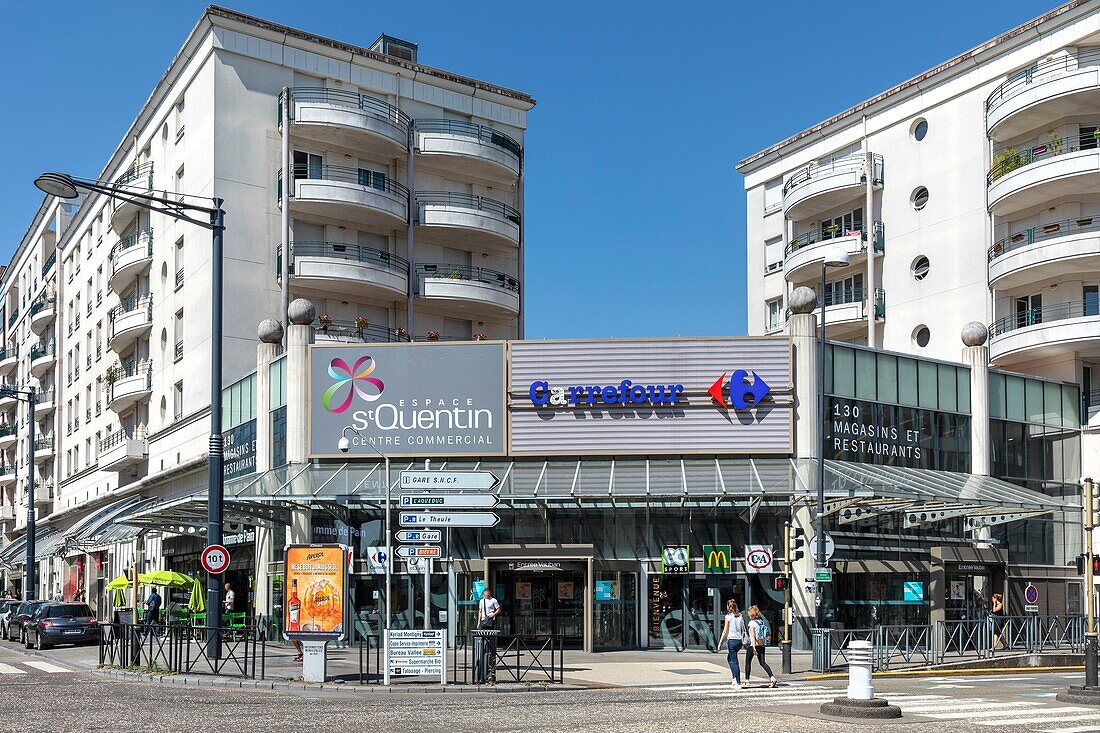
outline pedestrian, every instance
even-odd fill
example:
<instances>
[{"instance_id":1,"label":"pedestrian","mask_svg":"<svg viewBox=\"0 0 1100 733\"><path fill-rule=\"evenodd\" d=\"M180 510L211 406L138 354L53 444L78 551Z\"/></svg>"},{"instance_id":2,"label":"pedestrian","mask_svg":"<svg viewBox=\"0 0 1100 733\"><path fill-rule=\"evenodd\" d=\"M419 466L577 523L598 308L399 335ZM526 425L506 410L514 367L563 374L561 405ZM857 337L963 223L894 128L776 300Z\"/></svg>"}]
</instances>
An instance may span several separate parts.
<instances>
[{"instance_id":1,"label":"pedestrian","mask_svg":"<svg viewBox=\"0 0 1100 733\"><path fill-rule=\"evenodd\" d=\"M745 686L749 686L753 657L757 659L760 665L770 678L770 687L775 688L779 682L765 659L765 648L770 643L771 631L770 627L757 605L751 605L748 610L748 637L749 641L746 652L745 677Z\"/></svg>"},{"instance_id":2,"label":"pedestrian","mask_svg":"<svg viewBox=\"0 0 1100 733\"><path fill-rule=\"evenodd\" d=\"M996 593L992 595L992 605L990 613L990 618L992 623L993 643L994 648L1006 649L1007 647L1002 637L1005 621L1004 622L1005 612L1002 594Z\"/></svg>"},{"instance_id":3,"label":"pedestrian","mask_svg":"<svg viewBox=\"0 0 1100 733\"><path fill-rule=\"evenodd\" d=\"M494 597L492 590L486 587L479 602L478 611L478 629L489 630L496 628L496 618L500 614L502 609L500 604Z\"/></svg>"},{"instance_id":4,"label":"pedestrian","mask_svg":"<svg viewBox=\"0 0 1100 733\"><path fill-rule=\"evenodd\" d=\"M151 630L156 631L159 627L162 599L157 591L155 586L150 586L150 592L144 603L145 614L144 625L146 634Z\"/></svg>"},{"instance_id":5,"label":"pedestrian","mask_svg":"<svg viewBox=\"0 0 1100 733\"><path fill-rule=\"evenodd\" d=\"M727 647L727 659L733 677L732 688L737 691L742 689L740 668L738 658L739 653L744 643L745 635L745 625L737 603L734 599L728 599L726 606L727 612L724 619L724 625L721 637L718 643L719 648L724 642Z\"/></svg>"},{"instance_id":6,"label":"pedestrian","mask_svg":"<svg viewBox=\"0 0 1100 733\"><path fill-rule=\"evenodd\" d=\"M228 614L234 611L235 605L235 594L230 583L226 582L224 585L225 595L223 601L224 612Z\"/></svg>"}]
</instances>

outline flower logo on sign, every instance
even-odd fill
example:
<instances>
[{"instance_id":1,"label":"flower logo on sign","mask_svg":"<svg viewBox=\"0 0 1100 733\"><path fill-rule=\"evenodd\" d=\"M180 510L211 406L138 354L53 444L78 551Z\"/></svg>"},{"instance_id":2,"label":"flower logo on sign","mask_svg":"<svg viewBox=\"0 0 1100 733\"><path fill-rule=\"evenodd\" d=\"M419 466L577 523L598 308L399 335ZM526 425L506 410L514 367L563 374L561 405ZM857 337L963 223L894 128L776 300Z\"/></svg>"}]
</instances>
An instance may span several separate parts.
<instances>
[{"instance_id":1,"label":"flower logo on sign","mask_svg":"<svg viewBox=\"0 0 1100 733\"><path fill-rule=\"evenodd\" d=\"M377 366L371 356L362 356L351 366L343 359L338 357L331 360L328 369L329 376L336 381L322 396L322 406L329 412L339 414L348 410L357 394L365 402L372 402L380 398L384 389L384 383L379 379L370 376ZM347 391L342 401L337 404L339 400L338 396L345 387ZM372 393L373 389L377 389L377 393Z\"/></svg>"}]
</instances>

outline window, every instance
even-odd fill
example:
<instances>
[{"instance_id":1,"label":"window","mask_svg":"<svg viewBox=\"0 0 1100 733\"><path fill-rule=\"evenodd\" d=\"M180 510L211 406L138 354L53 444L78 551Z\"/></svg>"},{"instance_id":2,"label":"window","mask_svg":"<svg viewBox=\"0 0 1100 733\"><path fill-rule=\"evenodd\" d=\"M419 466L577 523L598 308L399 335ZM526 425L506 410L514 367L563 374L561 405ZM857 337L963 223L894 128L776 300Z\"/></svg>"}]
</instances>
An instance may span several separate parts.
<instances>
[{"instance_id":1,"label":"window","mask_svg":"<svg viewBox=\"0 0 1100 733\"><path fill-rule=\"evenodd\" d=\"M920 186L914 190L911 196L911 204L916 211L922 210L927 204L929 197L929 193L927 187Z\"/></svg>"},{"instance_id":2,"label":"window","mask_svg":"<svg viewBox=\"0 0 1100 733\"><path fill-rule=\"evenodd\" d=\"M926 136L928 129L928 123L926 119L922 118L918 118L913 124L910 131L913 139L918 142L922 141Z\"/></svg>"},{"instance_id":3,"label":"window","mask_svg":"<svg viewBox=\"0 0 1100 733\"><path fill-rule=\"evenodd\" d=\"M1100 315L1100 288L1095 285L1085 285L1083 288L1083 315L1088 316L1093 316Z\"/></svg>"},{"instance_id":4,"label":"window","mask_svg":"<svg viewBox=\"0 0 1100 733\"><path fill-rule=\"evenodd\" d=\"M783 302L782 298L776 298L766 302L766 318L765 325L766 331L770 332L778 330L783 327Z\"/></svg>"},{"instance_id":5,"label":"window","mask_svg":"<svg viewBox=\"0 0 1100 733\"><path fill-rule=\"evenodd\" d=\"M862 230L863 220L862 206L851 211L835 217L824 219L821 223L821 240L839 237L850 236Z\"/></svg>"},{"instance_id":6,"label":"window","mask_svg":"<svg viewBox=\"0 0 1100 733\"><path fill-rule=\"evenodd\" d=\"M783 181L781 176L765 183L764 198L764 211L768 212L777 208L782 204L782 187Z\"/></svg>"},{"instance_id":7,"label":"window","mask_svg":"<svg viewBox=\"0 0 1100 733\"><path fill-rule=\"evenodd\" d=\"M912 337L913 343L920 348L926 348L930 340L930 332L927 326L921 325L914 330Z\"/></svg>"},{"instance_id":8,"label":"window","mask_svg":"<svg viewBox=\"0 0 1100 733\"><path fill-rule=\"evenodd\" d=\"M184 176L185 170L183 165L181 165L175 174L174 189L175 193L180 194L184 194Z\"/></svg>"},{"instance_id":9,"label":"window","mask_svg":"<svg viewBox=\"0 0 1100 733\"><path fill-rule=\"evenodd\" d=\"M911 266L911 272L914 279L918 281L923 280L927 275L929 271L930 265L929 259L925 256L918 256L913 262Z\"/></svg>"},{"instance_id":10,"label":"window","mask_svg":"<svg viewBox=\"0 0 1100 733\"><path fill-rule=\"evenodd\" d=\"M293 154L293 170L295 179L303 178L318 179L322 178L323 161L321 155L295 150Z\"/></svg>"},{"instance_id":11,"label":"window","mask_svg":"<svg viewBox=\"0 0 1100 733\"><path fill-rule=\"evenodd\" d=\"M175 287L178 288L183 284L184 264L183 256L184 238L180 237L175 244L174 255L175 277Z\"/></svg>"},{"instance_id":12,"label":"window","mask_svg":"<svg viewBox=\"0 0 1100 733\"><path fill-rule=\"evenodd\" d=\"M174 360L178 362L183 358L183 308L175 313L174 322Z\"/></svg>"},{"instance_id":13,"label":"window","mask_svg":"<svg viewBox=\"0 0 1100 733\"><path fill-rule=\"evenodd\" d=\"M1040 293L1035 295L1016 297L1014 305L1014 310L1016 321L1016 327L1019 328L1038 324L1042 322L1042 297Z\"/></svg>"},{"instance_id":14,"label":"window","mask_svg":"<svg viewBox=\"0 0 1100 733\"><path fill-rule=\"evenodd\" d=\"M181 97L175 106L176 137L177 141L183 136L185 129L185 120L184 116L185 108L185 99Z\"/></svg>"},{"instance_id":15,"label":"window","mask_svg":"<svg viewBox=\"0 0 1100 733\"><path fill-rule=\"evenodd\" d=\"M174 418L178 420L183 416L183 381L178 381L174 386L173 391L174 413Z\"/></svg>"},{"instance_id":16,"label":"window","mask_svg":"<svg viewBox=\"0 0 1100 733\"><path fill-rule=\"evenodd\" d=\"M825 306L857 302L864 300L865 296L863 284L863 272L849 277L827 284L824 300Z\"/></svg>"},{"instance_id":17,"label":"window","mask_svg":"<svg viewBox=\"0 0 1100 733\"><path fill-rule=\"evenodd\" d=\"M358 171L358 182L360 185L372 187L379 190L386 190L386 174L379 172L360 168Z\"/></svg>"},{"instance_id":18,"label":"window","mask_svg":"<svg viewBox=\"0 0 1100 733\"><path fill-rule=\"evenodd\" d=\"M784 252L783 247L782 237L776 237L765 241L766 272L772 272L782 268Z\"/></svg>"}]
</instances>

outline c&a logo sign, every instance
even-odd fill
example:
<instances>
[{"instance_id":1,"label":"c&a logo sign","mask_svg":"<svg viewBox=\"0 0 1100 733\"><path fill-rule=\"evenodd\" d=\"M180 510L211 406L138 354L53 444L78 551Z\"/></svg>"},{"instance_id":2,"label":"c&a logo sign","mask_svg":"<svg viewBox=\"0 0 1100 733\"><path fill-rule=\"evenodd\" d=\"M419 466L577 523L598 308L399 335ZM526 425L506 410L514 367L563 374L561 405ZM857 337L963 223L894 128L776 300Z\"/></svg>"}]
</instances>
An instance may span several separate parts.
<instances>
[{"instance_id":1,"label":"c&a logo sign","mask_svg":"<svg viewBox=\"0 0 1100 733\"><path fill-rule=\"evenodd\" d=\"M770 386L753 371L751 384L748 380L748 372L744 370L737 370L731 374L727 387L725 372L707 391L716 403L724 410L733 409L738 411L748 409L759 404L770 392ZM728 401L726 396L728 392Z\"/></svg>"},{"instance_id":2,"label":"c&a logo sign","mask_svg":"<svg viewBox=\"0 0 1100 733\"><path fill-rule=\"evenodd\" d=\"M365 402L373 402L380 398L384 390L383 380L369 376L375 371L377 364L368 354L356 360L353 366L349 366L345 360L338 357L331 360L328 366L328 375L336 382L322 395L322 404L325 410L337 414L342 413L349 409L356 395ZM338 396L346 387L346 393L341 400ZM376 389L378 393L371 393Z\"/></svg>"}]
</instances>

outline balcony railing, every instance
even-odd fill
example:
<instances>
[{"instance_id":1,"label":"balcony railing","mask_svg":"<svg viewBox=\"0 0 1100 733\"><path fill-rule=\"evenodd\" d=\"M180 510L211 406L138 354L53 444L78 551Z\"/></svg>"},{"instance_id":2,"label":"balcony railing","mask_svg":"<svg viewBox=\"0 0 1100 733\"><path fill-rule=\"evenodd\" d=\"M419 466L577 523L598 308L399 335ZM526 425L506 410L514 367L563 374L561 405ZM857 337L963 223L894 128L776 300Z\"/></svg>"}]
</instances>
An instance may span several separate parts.
<instances>
[{"instance_id":1,"label":"balcony railing","mask_svg":"<svg viewBox=\"0 0 1100 733\"><path fill-rule=\"evenodd\" d=\"M384 251L359 245L330 242L308 241L293 241L291 246L294 257L316 257L336 259L365 263L407 275L409 264L407 260ZM281 250L278 254L278 268L281 273ZM294 270L292 261L291 266L292 275Z\"/></svg>"},{"instance_id":2,"label":"balcony railing","mask_svg":"<svg viewBox=\"0 0 1100 733\"><path fill-rule=\"evenodd\" d=\"M17 425L13 423L5 423L0 425L0 437L4 437L14 435L17 433Z\"/></svg>"},{"instance_id":3,"label":"balcony railing","mask_svg":"<svg viewBox=\"0 0 1100 733\"><path fill-rule=\"evenodd\" d=\"M55 355L55 344L52 340L44 344L40 343L33 345L30 351L30 358L32 362L40 358Z\"/></svg>"},{"instance_id":4,"label":"balcony railing","mask_svg":"<svg viewBox=\"0 0 1100 733\"><path fill-rule=\"evenodd\" d=\"M0 361L2 361L11 358L18 358L18 348L14 345L8 345L0 349Z\"/></svg>"},{"instance_id":5,"label":"balcony railing","mask_svg":"<svg viewBox=\"0 0 1100 733\"><path fill-rule=\"evenodd\" d=\"M138 231L119 240L112 248L109 254L109 259L113 260L124 252L134 248L144 246L147 250L149 256L152 256L153 244L153 230L150 226Z\"/></svg>"},{"instance_id":6,"label":"balcony railing","mask_svg":"<svg viewBox=\"0 0 1100 733\"><path fill-rule=\"evenodd\" d=\"M418 205L432 205L445 206L482 211L510 221L518 225L520 221L520 214L516 209L505 203L489 198L463 193L436 191L416 191L415 198Z\"/></svg>"},{"instance_id":7,"label":"balcony railing","mask_svg":"<svg viewBox=\"0 0 1100 733\"><path fill-rule=\"evenodd\" d=\"M17 310L10 314L8 319L7 324L9 328L13 327L18 318L19 314Z\"/></svg>"},{"instance_id":8,"label":"balcony railing","mask_svg":"<svg viewBox=\"0 0 1100 733\"><path fill-rule=\"evenodd\" d=\"M182 340L175 343L174 352L174 361L178 362L178 361L182 360L184 348L183 342Z\"/></svg>"},{"instance_id":9,"label":"balcony railing","mask_svg":"<svg viewBox=\"0 0 1100 733\"><path fill-rule=\"evenodd\" d=\"M57 254L55 249L47 258L44 263L42 267L42 275L44 276L52 269L56 262Z\"/></svg>"},{"instance_id":10,"label":"balcony railing","mask_svg":"<svg viewBox=\"0 0 1100 733\"><path fill-rule=\"evenodd\" d=\"M1055 58L1044 60L1012 74L991 93L986 102L986 114L1024 91L1035 82L1042 82L1092 66L1100 65L1100 49L1091 51L1085 51L1072 55L1063 55Z\"/></svg>"},{"instance_id":11,"label":"balcony railing","mask_svg":"<svg viewBox=\"0 0 1100 733\"><path fill-rule=\"evenodd\" d=\"M825 307L861 303L866 303L868 292L867 288L846 288L839 290L827 292L822 300ZM878 288L873 291L873 300L875 319L881 319L885 317L886 296L883 289ZM786 308L785 317L788 321L792 314L791 308Z\"/></svg>"},{"instance_id":12,"label":"balcony railing","mask_svg":"<svg viewBox=\"0 0 1100 733\"><path fill-rule=\"evenodd\" d=\"M1073 318L1093 316L1100 316L1100 302L1080 300L1059 303L1023 310L1001 318L990 324L989 331L991 336L998 336L1019 329L1046 323Z\"/></svg>"},{"instance_id":13,"label":"balcony railing","mask_svg":"<svg viewBox=\"0 0 1100 733\"><path fill-rule=\"evenodd\" d=\"M990 185L1000 178L1018 169L1037 161L1084 150L1100 148L1100 130L1063 137L1051 136L1026 143L1023 148L1012 146L1003 148L995 152L992 165L987 176L987 184Z\"/></svg>"},{"instance_id":14,"label":"balcony railing","mask_svg":"<svg viewBox=\"0 0 1100 733\"><path fill-rule=\"evenodd\" d=\"M820 176L857 170L862 171L865 161L865 154L861 152L837 158L812 163L794 172L784 185L783 190L784 197L794 188L812 179ZM883 157L878 154L873 154L873 185L880 185L883 181Z\"/></svg>"},{"instance_id":15,"label":"balcony railing","mask_svg":"<svg viewBox=\"0 0 1100 733\"><path fill-rule=\"evenodd\" d=\"M151 314L152 298L148 293L143 295L135 295L125 299L117 306L111 309L108 313L108 318L112 322L123 315L140 310L146 310Z\"/></svg>"},{"instance_id":16,"label":"balcony railing","mask_svg":"<svg viewBox=\"0 0 1100 733\"><path fill-rule=\"evenodd\" d=\"M355 184L387 193L403 201L408 201L409 189L386 174L348 166L326 165L295 164L292 168L294 179L334 181ZM281 198L282 173L280 169L278 194Z\"/></svg>"},{"instance_id":17,"label":"balcony railing","mask_svg":"<svg viewBox=\"0 0 1100 733\"><path fill-rule=\"evenodd\" d=\"M417 120L414 125L416 132L433 132L474 138L481 142L503 149L517 156L522 158L522 146L513 138L493 128L461 120L434 119L430 120Z\"/></svg>"},{"instance_id":18,"label":"balcony railing","mask_svg":"<svg viewBox=\"0 0 1100 733\"><path fill-rule=\"evenodd\" d=\"M151 161L145 163L133 165L120 175L114 182L116 186L139 186L143 185L148 188L152 186L153 164Z\"/></svg>"},{"instance_id":19,"label":"balcony railing","mask_svg":"<svg viewBox=\"0 0 1100 733\"><path fill-rule=\"evenodd\" d=\"M54 391L53 388L36 392L35 401L36 405L41 404L52 403L54 400Z\"/></svg>"},{"instance_id":20,"label":"balcony railing","mask_svg":"<svg viewBox=\"0 0 1100 733\"><path fill-rule=\"evenodd\" d=\"M292 111L294 102L317 102L347 107L389 122L407 132L412 124L412 118L391 104L353 91L316 87L295 87L290 89L290 101ZM281 125L282 104L278 108L279 121Z\"/></svg>"},{"instance_id":21,"label":"balcony railing","mask_svg":"<svg viewBox=\"0 0 1100 733\"><path fill-rule=\"evenodd\" d=\"M1096 231L1100 233L1100 217L1085 216L1074 219L1064 220L1036 226L1020 231L999 240L987 251L988 258L991 262L997 258L1012 251L1046 240L1080 233Z\"/></svg>"},{"instance_id":22,"label":"balcony railing","mask_svg":"<svg viewBox=\"0 0 1100 733\"><path fill-rule=\"evenodd\" d=\"M838 227L833 230L832 225L800 234L793 238L785 249L785 256L789 256L800 249L823 241L861 234L863 241L866 241L866 235L863 231L863 222L855 222L849 227ZM873 226L875 251L880 252L884 251L884 226L882 222L875 222Z\"/></svg>"},{"instance_id":23,"label":"balcony railing","mask_svg":"<svg viewBox=\"0 0 1100 733\"><path fill-rule=\"evenodd\" d=\"M36 438L34 444L34 451L37 452L43 450L52 450L54 444L53 435L44 435Z\"/></svg>"},{"instance_id":24,"label":"balcony railing","mask_svg":"<svg viewBox=\"0 0 1100 733\"><path fill-rule=\"evenodd\" d=\"M131 362L122 366L115 367L114 378L108 382L107 391L107 401L109 403L115 399L115 388L120 381L137 376L145 376L145 388L148 389L151 385L152 362L147 360L140 362Z\"/></svg>"},{"instance_id":25,"label":"balcony railing","mask_svg":"<svg viewBox=\"0 0 1100 733\"><path fill-rule=\"evenodd\" d=\"M147 431L143 428L137 428L129 431L121 430L109 434L101 440L99 446L100 452L104 452L123 443L125 440L144 440L147 436Z\"/></svg>"},{"instance_id":26,"label":"balcony railing","mask_svg":"<svg viewBox=\"0 0 1100 733\"><path fill-rule=\"evenodd\" d=\"M332 340L354 342L405 342L410 341L408 334L402 329L393 329L378 325L368 325L364 327L358 327L353 322L339 321L331 321L327 323L318 321L314 325L314 329L320 338Z\"/></svg>"},{"instance_id":27,"label":"balcony railing","mask_svg":"<svg viewBox=\"0 0 1100 733\"><path fill-rule=\"evenodd\" d=\"M177 269L175 275L175 288L178 289L183 285L184 281L184 270L181 266L181 268Z\"/></svg>"},{"instance_id":28,"label":"balcony railing","mask_svg":"<svg viewBox=\"0 0 1100 733\"><path fill-rule=\"evenodd\" d=\"M32 317L43 310L55 308L56 304L56 296L52 295L44 295L40 296L33 301L30 307L30 314Z\"/></svg>"},{"instance_id":29,"label":"balcony railing","mask_svg":"<svg viewBox=\"0 0 1100 733\"><path fill-rule=\"evenodd\" d=\"M425 278L439 278L460 281L478 282L519 294L520 286L518 280L512 276L491 269L453 264L432 264L421 264L416 266L416 272L419 282Z\"/></svg>"}]
</instances>

